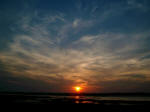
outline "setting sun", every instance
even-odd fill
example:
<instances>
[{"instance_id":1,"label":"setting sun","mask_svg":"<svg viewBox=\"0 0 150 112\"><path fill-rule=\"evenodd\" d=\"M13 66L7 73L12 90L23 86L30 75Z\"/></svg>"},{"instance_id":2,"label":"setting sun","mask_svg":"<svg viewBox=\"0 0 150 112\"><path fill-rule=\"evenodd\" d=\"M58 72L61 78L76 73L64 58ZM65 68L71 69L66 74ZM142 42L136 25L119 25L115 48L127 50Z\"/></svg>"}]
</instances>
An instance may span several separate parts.
<instances>
[{"instance_id":1,"label":"setting sun","mask_svg":"<svg viewBox=\"0 0 150 112\"><path fill-rule=\"evenodd\" d=\"M81 91L81 87L77 86L75 87L74 87L76 92L80 92Z\"/></svg>"}]
</instances>

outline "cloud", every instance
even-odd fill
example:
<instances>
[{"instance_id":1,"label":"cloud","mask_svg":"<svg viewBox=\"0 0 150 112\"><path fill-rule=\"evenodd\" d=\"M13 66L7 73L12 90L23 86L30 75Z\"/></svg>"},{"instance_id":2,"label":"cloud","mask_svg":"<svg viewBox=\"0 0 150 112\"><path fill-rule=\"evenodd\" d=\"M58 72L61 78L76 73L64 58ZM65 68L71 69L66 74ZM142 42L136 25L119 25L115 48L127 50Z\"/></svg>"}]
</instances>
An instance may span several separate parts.
<instances>
[{"instance_id":1,"label":"cloud","mask_svg":"<svg viewBox=\"0 0 150 112\"><path fill-rule=\"evenodd\" d=\"M74 82L85 86L89 84L89 80L92 80L94 82L105 80L105 81L110 80L116 80L122 78L118 75L124 74L125 76L130 78L129 75L125 75L125 73L129 74L133 73L137 74L140 73L144 73L142 79L148 75L149 69L143 66L149 66L149 61L144 62L141 60L139 60L144 54L137 53L134 55L137 49L143 47L138 44L145 44L141 42L148 36L147 32L143 34L124 34L104 33L96 35L89 35L81 37L77 40L72 42L69 47L64 48L57 43L53 37L47 37L41 36L42 34L38 36L36 34L37 30L33 30L34 32L29 35L16 35L13 42L9 44L9 51L1 53L0 57L2 60L2 62L9 65L7 70L15 74L22 74L23 76L35 79L38 77L41 77L41 79L48 83L52 83L57 85L58 81L65 80L71 80L73 84ZM136 74L134 76L139 78ZM59 42L60 44L63 40Z\"/></svg>"},{"instance_id":2,"label":"cloud","mask_svg":"<svg viewBox=\"0 0 150 112\"><path fill-rule=\"evenodd\" d=\"M84 6L84 4L80 3L77 10L85 9L78 15L72 16L61 13L49 14L44 14L39 16L38 11L32 15L27 15L23 16L20 20L16 22L13 28L12 28L15 33L14 35L11 35L13 41L12 41L7 44L8 48L4 51L0 51L0 57L2 69L16 77L16 79L9 78L15 85L19 85L23 79L22 77L30 81L29 82L35 81L35 87L37 87L37 83L38 81L43 85L49 84L51 89L56 90L60 90L57 88L64 88L68 85L72 86L75 85L79 85L91 87L97 88L107 91L112 88L116 88L117 91L122 90L122 85L128 87L128 82L131 83L138 79L137 86L133 87L138 88L140 84L144 85L139 88L141 89L145 84L149 84L150 63L149 52L150 48L148 44L149 42L149 35L150 33L148 29L143 32L141 31L137 32L133 30L132 32L116 30L112 23L113 28L110 30L104 30L103 27L105 23L113 22L113 17L119 18L123 13L129 10L124 6L125 5L121 2L115 4L111 3L109 7L104 6L102 10L98 5ZM128 5L133 5L133 2L129 1ZM109 29L109 24L106 24L106 29ZM56 87L57 89L53 88L52 86ZM131 87L129 91L134 88ZM119 25L116 22L115 25ZM19 78L17 81L17 76ZM118 84L122 84L121 86Z\"/></svg>"},{"instance_id":3,"label":"cloud","mask_svg":"<svg viewBox=\"0 0 150 112\"><path fill-rule=\"evenodd\" d=\"M99 91L106 92L106 93L109 92L121 92L125 93L132 92L134 93L139 92L150 92L150 89L147 87L150 85L150 81L144 81L136 80L126 79L128 80L124 79L120 79L122 80L107 81L103 81L99 83L99 85L101 88L100 87Z\"/></svg>"},{"instance_id":4,"label":"cloud","mask_svg":"<svg viewBox=\"0 0 150 112\"><path fill-rule=\"evenodd\" d=\"M144 0L144 2L140 2L136 0L127 0L127 2L129 6L129 8L139 9L143 11L147 11L148 9L147 4L147 0Z\"/></svg>"}]
</instances>

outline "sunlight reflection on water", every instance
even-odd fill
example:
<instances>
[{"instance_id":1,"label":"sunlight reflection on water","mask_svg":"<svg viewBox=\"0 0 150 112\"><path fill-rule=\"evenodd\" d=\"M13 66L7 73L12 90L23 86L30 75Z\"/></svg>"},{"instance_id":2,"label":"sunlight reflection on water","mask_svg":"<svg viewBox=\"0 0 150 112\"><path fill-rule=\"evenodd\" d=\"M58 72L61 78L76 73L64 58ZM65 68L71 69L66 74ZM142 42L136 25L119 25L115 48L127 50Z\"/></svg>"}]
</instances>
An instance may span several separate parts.
<instances>
[{"instance_id":1,"label":"sunlight reflection on water","mask_svg":"<svg viewBox=\"0 0 150 112\"><path fill-rule=\"evenodd\" d=\"M132 96L56 96L50 95L50 97L49 95L50 99L71 99L79 102L80 101L84 101L89 100L87 101L92 100L90 101L95 100L101 101L104 100L112 100L116 101L114 100L128 101L150 101L150 97L144 97L138 96L132 97L134 96L130 97Z\"/></svg>"}]
</instances>

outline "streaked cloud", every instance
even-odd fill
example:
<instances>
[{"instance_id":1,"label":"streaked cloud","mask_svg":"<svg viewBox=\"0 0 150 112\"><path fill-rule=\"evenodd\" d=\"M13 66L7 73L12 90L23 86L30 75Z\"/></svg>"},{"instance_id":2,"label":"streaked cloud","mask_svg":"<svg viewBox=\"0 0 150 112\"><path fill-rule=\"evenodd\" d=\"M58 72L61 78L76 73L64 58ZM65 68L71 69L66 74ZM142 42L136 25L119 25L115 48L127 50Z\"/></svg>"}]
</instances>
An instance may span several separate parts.
<instances>
[{"instance_id":1,"label":"streaked cloud","mask_svg":"<svg viewBox=\"0 0 150 112\"><path fill-rule=\"evenodd\" d=\"M85 87L89 87L89 91L86 92L91 92L95 88L97 89L96 93L100 91L108 92L108 89L113 88L117 85L116 91L122 91L120 84L126 86L128 82L131 83L136 81L137 85L133 87L129 88L129 91L134 88L138 88L140 84L145 85L144 81L149 84L150 78L150 69L149 71L150 63L150 59L149 54L150 46L148 45L150 32L148 28L144 31L138 31L135 29L129 32L124 29L120 30L122 27L117 27L118 23L115 24L114 28L108 27L110 25L105 22L116 21L111 18L123 16L126 11L133 10L128 7L132 5L137 5L137 7L146 7L144 3L139 6L140 3L132 0L127 1L127 6L123 7L125 2L121 2L114 4L110 4L110 8L104 7L105 10L100 9L96 2L92 3L95 5L88 5L84 7L80 1L78 5L77 9L81 11L79 15L71 16L73 14L67 15L67 13L57 12L57 10L55 14L49 14L49 13L41 15L38 11L32 15L26 15L16 22L12 29L15 33L12 37L12 41L8 42L6 50L0 51L0 58L2 65L6 67L5 71L11 73L16 77L24 77L31 80L39 80L44 82L44 84L49 84L57 87L58 88L64 88L68 85L72 86L75 85L81 85ZM65 84L60 87L59 84ZM89 11L89 15L85 13ZM82 12L81 9L85 9ZM54 87L51 91L54 91ZM66 89L65 91L70 91ZM115 89L110 91L115 91ZM119 4L122 6L121 8Z\"/></svg>"}]
</instances>

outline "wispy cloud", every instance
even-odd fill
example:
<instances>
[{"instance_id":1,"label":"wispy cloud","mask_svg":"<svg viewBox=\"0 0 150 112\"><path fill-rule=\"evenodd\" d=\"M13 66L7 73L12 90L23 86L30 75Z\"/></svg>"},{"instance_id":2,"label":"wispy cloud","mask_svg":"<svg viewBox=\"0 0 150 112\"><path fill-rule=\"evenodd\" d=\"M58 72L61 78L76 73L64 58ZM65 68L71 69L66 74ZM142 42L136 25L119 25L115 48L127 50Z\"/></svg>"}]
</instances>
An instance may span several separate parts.
<instances>
[{"instance_id":1,"label":"wispy cloud","mask_svg":"<svg viewBox=\"0 0 150 112\"><path fill-rule=\"evenodd\" d=\"M81 13L89 12L89 17L77 16L68 18L65 14L61 13L56 13L55 15L49 14L40 16L36 13L35 15L24 16L21 20L17 22L15 27L12 29L17 33L12 37L13 41L9 42L7 50L0 52L0 58L7 71L19 76L25 77L34 80L39 79L47 83L55 85L59 88L58 84L63 83L66 85L70 84L70 86L74 84L78 84L84 86L99 88L103 89L106 85L106 90L111 87L114 85L108 87L106 84L118 83L126 85L128 79L132 81L138 80L139 82L138 86L143 81L147 81L149 85L149 81L150 69L149 71L150 63L149 52L150 48L147 44L147 40L149 39L150 31L145 29L145 32L135 32L137 31L129 32L114 32L109 30L105 31L101 30L101 26L104 21L111 20L111 16L112 17L119 15L119 16L125 11L130 10L123 7L121 7L117 4L118 5L112 5L104 11L102 11L99 15L96 10L100 10L98 5L84 7L84 11L80 12ZM78 10L83 8L83 4L81 2L78 6ZM137 5L132 1L128 1L128 5ZM121 86L117 87L120 88Z\"/></svg>"}]
</instances>

